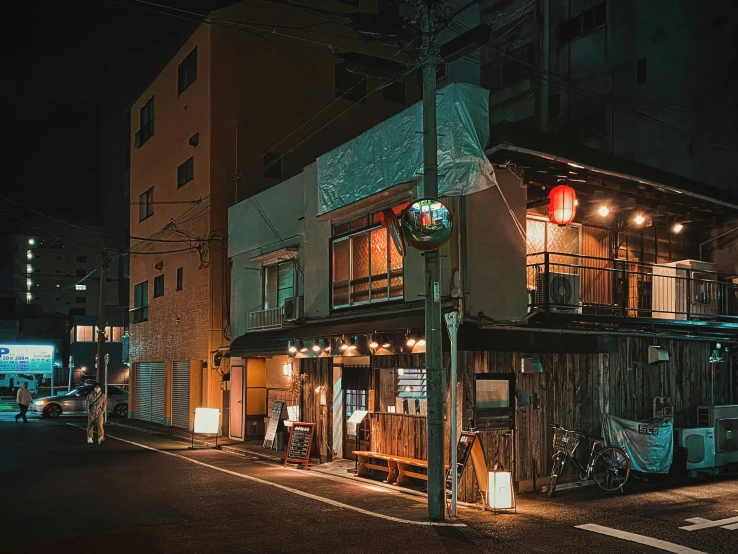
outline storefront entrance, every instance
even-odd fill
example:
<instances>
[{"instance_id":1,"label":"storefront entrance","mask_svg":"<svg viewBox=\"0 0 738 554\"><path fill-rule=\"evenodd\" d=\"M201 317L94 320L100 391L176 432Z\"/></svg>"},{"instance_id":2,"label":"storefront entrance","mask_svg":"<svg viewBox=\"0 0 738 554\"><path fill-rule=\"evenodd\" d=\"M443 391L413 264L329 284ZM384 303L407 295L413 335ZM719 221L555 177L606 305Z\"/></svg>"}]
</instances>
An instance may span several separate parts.
<instances>
[{"instance_id":1,"label":"storefront entrance","mask_svg":"<svg viewBox=\"0 0 738 554\"><path fill-rule=\"evenodd\" d=\"M342 371L342 382L344 411L343 426L343 458L355 460L353 450L365 450L369 449L368 420L362 425L349 424L349 418L358 410L368 410L368 392L370 381L370 366L366 365L359 366L343 366Z\"/></svg>"}]
</instances>

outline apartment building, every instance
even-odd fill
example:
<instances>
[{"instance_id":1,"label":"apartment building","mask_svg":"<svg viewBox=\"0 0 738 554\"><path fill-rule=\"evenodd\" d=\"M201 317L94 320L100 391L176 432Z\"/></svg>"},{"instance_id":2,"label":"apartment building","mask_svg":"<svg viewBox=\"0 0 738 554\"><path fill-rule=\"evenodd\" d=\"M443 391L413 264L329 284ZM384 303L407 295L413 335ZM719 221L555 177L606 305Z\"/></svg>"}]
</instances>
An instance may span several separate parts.
<instances>
[{"instance_id":1,"label":"apartment building","mask_svg":"<svg viewBox=\"0 0 738 554\"><path fill-rule=\"evenodd\" d=\"M366 43L348 28L334 23L319 10L309 10L287 3L248 1L211 13L208 22L200 25L131 107L130 206L130 305L131 417L188 427L195 406L221 407L227 423L228 358L224 356L230 340L229 266L226 255L228 207L302 171L316 157L403 109L417 93L411 84L392 85L376 91L385 81L361 78L346 71L333 52L356 50L388 57L403 55L396 44ZM358 9L340 1L312 2L321 9L347 13ZM377 13L377 2L361 2L362 11Z\"/></svg>"}]
</instances>

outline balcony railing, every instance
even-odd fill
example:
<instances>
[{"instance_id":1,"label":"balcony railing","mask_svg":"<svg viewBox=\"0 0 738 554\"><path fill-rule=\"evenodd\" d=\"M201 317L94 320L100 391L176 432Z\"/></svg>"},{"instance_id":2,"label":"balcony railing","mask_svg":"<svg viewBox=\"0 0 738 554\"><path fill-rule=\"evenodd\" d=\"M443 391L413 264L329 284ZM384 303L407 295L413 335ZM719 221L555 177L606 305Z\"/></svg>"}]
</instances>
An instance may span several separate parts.
<instances>
[{"instance_id":1,"label":"balcony railing","mask_svg":"<svg viewBox=\"0 0 738 554\"><path fill-rule=\"evenodd\" d=\"M655 264L552 252L528 254L527 269L528 273L529 307L548 313L560 313L684 320L738 320L738 279L724 280L700 262L680 262L676 264Z\"/></svg>"},{"instance_id":2,"label":"balcony railing","mask_svg":"<svg viewBox=\"0 0 738 554\"><path fill-rule=\"evenodd\" d=\"M247 330L252 331L265 330L281 328L283 324L283 311L282 306L278 308L254 311L247 314Z\"/></svg>"}]
</instances>

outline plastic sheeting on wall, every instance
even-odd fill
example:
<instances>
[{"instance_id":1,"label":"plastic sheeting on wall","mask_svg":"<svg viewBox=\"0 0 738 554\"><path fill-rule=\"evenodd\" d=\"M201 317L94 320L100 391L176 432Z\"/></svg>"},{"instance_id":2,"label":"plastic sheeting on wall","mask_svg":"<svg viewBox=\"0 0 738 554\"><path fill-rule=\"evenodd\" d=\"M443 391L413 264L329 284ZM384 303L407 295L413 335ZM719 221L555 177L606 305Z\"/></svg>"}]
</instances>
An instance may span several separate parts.
<instances>
[{"instance_id":1,"label":"plastic sheeting on wall","mask_svg":"<svg viewBox=\"0 0 738 554\"><path fill-rule=\"evenodd\" d=\"M380 192L398 184L419 180L418 195L422 196L423 150L422 117L421 101L317 159L319 201L317 214L323 214ZM437 94L439 196L457 196L473 193L495 185L493 169L484 151L489 139L489 91L472 85L456 83L440 89Z\"/></svg>"},{"instance_id":2,"label":"plastic sheeting on wall","mask_svg":"<svg viewBox=\"0 0 738 554\"><path fill-rule=\"evenodd\" d=\"M639 422L622 419L603 413L603 434L607 444L622 448L629 455L632 470L653 473L668 473L673 457L673 426L671 422L666 422L662 419L650 419Z\"/></svg>"}]
</instances>

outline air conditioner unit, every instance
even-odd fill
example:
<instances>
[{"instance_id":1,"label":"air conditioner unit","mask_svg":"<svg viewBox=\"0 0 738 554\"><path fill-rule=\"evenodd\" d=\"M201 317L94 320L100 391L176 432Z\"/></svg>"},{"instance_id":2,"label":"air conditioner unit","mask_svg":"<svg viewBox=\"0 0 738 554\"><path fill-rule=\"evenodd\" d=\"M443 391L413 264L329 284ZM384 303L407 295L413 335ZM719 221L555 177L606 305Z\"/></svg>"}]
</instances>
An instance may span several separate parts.
<instances>
[{"instance_id":1,"label":"air conditioner unit","mask_svg":"<svg viewBox=\"0 0 738 554\"><path fill-rule=\"evenodd\" d=\"M536 289L535 298L537 307L546 305L546 278L548 278L548 303L550 312L569 313L582 313L580 298L580 276L576 274L552 272L546 273L538 273L536 280Z\"/></svg>"},{"instance_id":2,"label":"air conditioner unit","mask_svg":"<svg viewBox=\"0 0 738 554\"><path fill-rule=\"evenodd\" d=\"M714 268L712 263L694 260L684 260L666 264L653 266L652 291L652 302L653 318L685 320L688 312L690 318L699 319L716 317L718 313L718 291L717 274L713 272Z\"/></svg>"},{"instance_id":3,"label":"air conditioner unit","mask_svg":"<svg viewBox=\"0 0 738 554\"><path fill-rule=\"evenodd\" d=\"M706 428L690 428L674 429L676 444L687 449L688 453L687 458L687 470L711 468L715 467L715 436L713 428L710 427Z\"/></svg>"},{"instance_id":4,"label":"air conditioner unit","mask_svg":"<svg viewBox=\"0 0 738 554\"><path fill-rule=\"evenodd\" d=\"M286 299L283 306L283 321L289 322L290 321L295 321L299 319L303 316L303 296L298 296L296 297L291 297Z\"/></svg>"},{"instance_id":5,"label":"air conditioner unit","mask_svg":"<svg viewBox=\"0 0 738 554\"><path fill-rule=\"evenodd\" d=\"M698 424L706 427L710 426L714 429L715 437L715 463L716 467L721 467L730 464L738 464L738 405L722 405L718 406L704 406L698 407Z\"/></svg>"}]
</instances>

